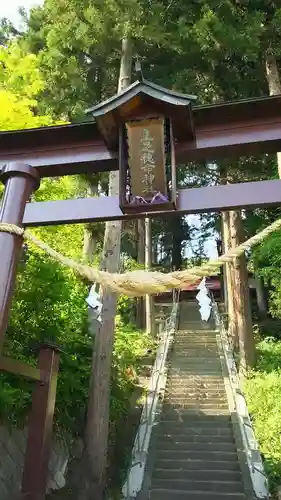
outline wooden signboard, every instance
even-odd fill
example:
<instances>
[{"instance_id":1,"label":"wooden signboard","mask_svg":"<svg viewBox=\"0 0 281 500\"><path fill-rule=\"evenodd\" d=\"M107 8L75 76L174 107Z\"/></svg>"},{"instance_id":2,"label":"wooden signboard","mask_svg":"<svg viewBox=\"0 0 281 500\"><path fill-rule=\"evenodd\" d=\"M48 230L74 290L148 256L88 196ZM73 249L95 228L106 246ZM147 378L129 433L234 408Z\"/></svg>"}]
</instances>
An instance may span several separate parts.
<instances>
[{"instance_id":1,"label":"wooden signboard","mask_svg":"<svg viewBox=\"0 0 281 500\"><path fill-rule=\"evenodd\" d=\"M159 192L163 195L167 195L167 187L165 167L164 129L164 119L160 118L154 118L141 121L129 122L126 123L128 142L128 146L129 156L128 160L130 169L131 181L131 196L140 196L148 200L152 199L155 194Z\"/></svg>"}]
</instances>

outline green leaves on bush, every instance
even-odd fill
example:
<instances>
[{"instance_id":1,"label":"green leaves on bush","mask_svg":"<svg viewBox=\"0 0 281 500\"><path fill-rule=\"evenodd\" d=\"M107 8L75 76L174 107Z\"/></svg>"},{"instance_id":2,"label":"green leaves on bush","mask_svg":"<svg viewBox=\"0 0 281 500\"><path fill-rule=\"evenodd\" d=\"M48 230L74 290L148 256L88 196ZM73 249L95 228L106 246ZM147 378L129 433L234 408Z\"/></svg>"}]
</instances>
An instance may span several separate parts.
<instances>
[{"instance_id":1,"label":"green leaves on bush","mask_svg":"<svg viewBox=\"0 0 281 500\"><path fill-rule=\"evenodd\" d=\"M281 409L281 341L276 341L272 338L267 338L258 344L258 362L256 370L252 372L245 384L245 391L249 410L254 426L255 433L264 459L265 466L269 479L273 491L281 481Z\"/></svg>"},{"instance_id":2,"label":"green leaves on bush","mask_svg":"<svg viewBox=\"0 0 281 500\"><path fill-rule=\"evenodd\" d=\"M53 341L62 347L55 417L57 428L72 434L80 434L83 430L88 394L92 355L92 341L87 332L87 307L85 299L88 293L88 287L74 275L72 271L55 262L36 250L29 250L29 257L26 264L22 264L18 277L17 286L8 328L5 347L5 355L18 359L25 363L36 364L34 349L42 341ZM133 325L128 325L119 317L117 323L113 355L112 389L111 400L111 420L114 428L116 422L128 409L131 395L134 389L141 359L152 346L152 340L145 334L135 329ZM0 419L16 424L23 424L30 408L32 384L21 378L7 374L0 374ZM131 306L127 299L120 299L120 311L125 318L129 315L124 313L127 305Z\"/></svg>"}]
</instances>

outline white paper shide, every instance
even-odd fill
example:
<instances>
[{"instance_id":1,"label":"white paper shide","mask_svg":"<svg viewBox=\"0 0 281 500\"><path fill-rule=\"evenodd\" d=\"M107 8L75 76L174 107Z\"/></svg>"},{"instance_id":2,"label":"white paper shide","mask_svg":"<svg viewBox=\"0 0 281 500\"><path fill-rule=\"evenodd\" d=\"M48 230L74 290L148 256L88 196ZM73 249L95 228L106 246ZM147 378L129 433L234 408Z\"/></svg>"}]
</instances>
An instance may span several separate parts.
<instances>
[{"instance_id":1,"label":"white paper shide","mask_svg":"<svg viewBox=\"0 0 281 500\"><path fill-rule=\"evenodd\" d=\"M196 296L196 298L199 304L200 308L199 307L201 318L204 321L208 321L210 317L211 311L211 300L208 294L208 289L206 285L206 278L204 277L198 286L199 292Z\"/></svg>"},{"instance_id":2,"label":"white paper shide","mask_svg":"<svg viewBox=\"0 0 281 500\"><path fill-rule=\"evenodd\" d=\"M96 320L100 322L101 322L101 318L102 304L100 300L99 294L96 291L96 285L94 284L91 288L88 296L86 299L86 301L88 305L92 309L96 316Z\"/></svg>"}]
</instances>

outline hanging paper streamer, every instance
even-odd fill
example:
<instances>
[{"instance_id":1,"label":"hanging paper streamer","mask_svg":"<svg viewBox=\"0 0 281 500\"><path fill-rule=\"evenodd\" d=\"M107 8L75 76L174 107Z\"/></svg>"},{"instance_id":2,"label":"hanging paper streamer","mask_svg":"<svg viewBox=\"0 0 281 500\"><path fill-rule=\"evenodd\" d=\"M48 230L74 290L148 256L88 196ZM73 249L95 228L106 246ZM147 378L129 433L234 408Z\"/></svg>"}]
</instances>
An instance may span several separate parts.
<instances>
[{"instance_id":1,"label":"hanging paper streamer","mask_svg":"<svg viewBox=\"0 0 281 500\"><path fill-rule=\"evenodd\" d=\"M86 301L88 305L93 311L95 315L95 319L99 322L101 323L101 318L102 304L99 296L97 292L96 294L96 285L94 284L91 288L88 296L86 299Z\"/></svg>"},{"instance_id":2,"label":"hanging paper streamer","mask_svg":"<svg viewBox=\"0 0 281 500\"><path fill-rule=\"evenodd\" d=\"M210 317L211 311L211 300L208 294L208 290L206 286L206 278L204 277L198 286L199 292L196 297L197 301L199 302L201 319L204 321L208 321Z\"/></svg>"}]
</instances>

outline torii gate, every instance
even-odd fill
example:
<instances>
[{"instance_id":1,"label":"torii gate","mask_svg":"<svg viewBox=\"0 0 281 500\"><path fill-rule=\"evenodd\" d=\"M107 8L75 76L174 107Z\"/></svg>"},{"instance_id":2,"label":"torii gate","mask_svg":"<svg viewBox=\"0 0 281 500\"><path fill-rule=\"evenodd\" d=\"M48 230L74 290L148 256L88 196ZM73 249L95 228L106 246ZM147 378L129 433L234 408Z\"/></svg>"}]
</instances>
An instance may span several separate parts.
<instances>
[{"instance_id":1,"label":"torii gate","mask_svg":"<svg viewBox=\"0 0 281 500\"><path fill-rule=\"evenodd\" d=\"M0 222L28 226L50 225L118 220L166 215L221 211L233 209L281 205L281 180L274 180L201 188L176 190L176 164L200 159L211 161L222 157L281 151L281 96L270 97L203 106L192 105L196 98L170 91L144 80L134 83L121 93L89 110L96 121L28 130L0 133L0 158L1 180L6 185L0 213ZM0 356L0 369L21 375L36 381L26 454L21 497L27 500L43 500L45 496L59 356L54 346L44 345L39 355L38 369L4 357ZM27 203L33 191L39 186L40 178L54 176L111 171L119 168L121 181L120 197L106 197ZM22 237L8 232L0 232L0 347L3 343L15 280L16 266L20 256Z\"/></svg>"}]
</instances>

